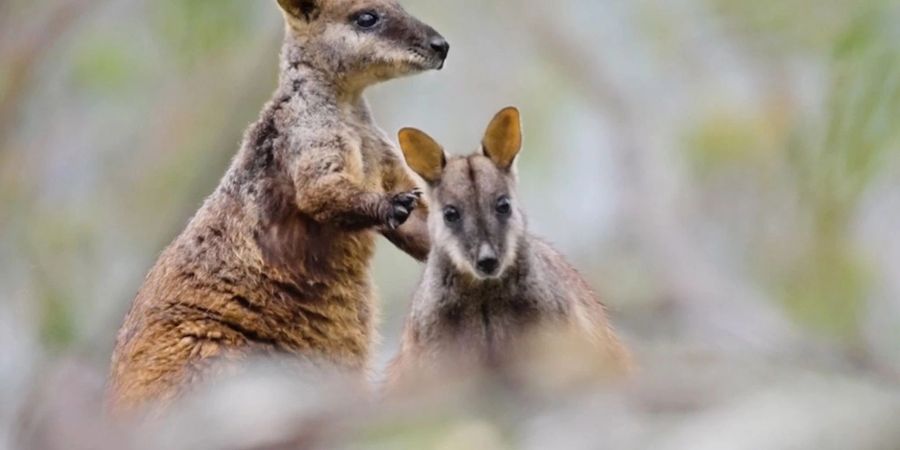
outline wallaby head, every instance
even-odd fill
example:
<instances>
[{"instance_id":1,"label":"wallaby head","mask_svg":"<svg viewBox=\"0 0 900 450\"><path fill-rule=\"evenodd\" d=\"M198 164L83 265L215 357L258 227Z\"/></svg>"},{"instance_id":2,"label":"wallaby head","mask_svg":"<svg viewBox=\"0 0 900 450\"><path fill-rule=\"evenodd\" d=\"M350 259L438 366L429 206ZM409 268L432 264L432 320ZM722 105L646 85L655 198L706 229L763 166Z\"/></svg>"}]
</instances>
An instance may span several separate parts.
<instances>
[{"instance_id":1,"label":"wallaby head","mask_svg":"<svg viewBox=\"0 0 900 450\"><path fill-rule=\"evenodd\" d=\"M510 107L499 112L492 120L485 133L480 154L448 158L439 144L422 131L408 128L399 131L399 141L408 165L427 182L429 204L432 212L429 218L429 228L432 238L432 251L444 253L461 272L467 273L478 279L500 279L516 258L519 245L525 231L525 218L518 205L516 189L515 161L521 149L522 140L519 110Z\"/></svg>"},{"instance_id":2,"label":"wallaby head","mask_svg":"<svg viewBox=\"0 0 900 450\"><path fill-rule=\"evenodd\" d=\"M431 27L423 23L406 12L395 0L278 0L286 20L288 39L296 43L305 62L333 76L340 82L352 88L362 88L377 82L426 70L442 68L449 51L449 43Z\"/></svg>"}]
</instances>

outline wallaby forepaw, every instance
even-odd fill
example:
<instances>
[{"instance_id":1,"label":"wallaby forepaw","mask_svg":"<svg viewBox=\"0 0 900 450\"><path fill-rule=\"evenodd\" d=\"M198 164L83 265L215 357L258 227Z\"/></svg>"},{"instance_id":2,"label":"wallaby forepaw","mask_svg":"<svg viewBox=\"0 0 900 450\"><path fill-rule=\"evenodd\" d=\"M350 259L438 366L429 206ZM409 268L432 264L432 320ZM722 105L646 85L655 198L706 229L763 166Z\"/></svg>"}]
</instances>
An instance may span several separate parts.
<instances>
[{"instance_id":1,"label":"wallaby forepaw","mask_svg":"<svg viewBox=\"0 0 900 450\"><path fill-rule=\"evenodd\" d=\"M406 192L395 195L391 200L392 204L401 206L409 210L409 212L415 209L421 196L421 192L417 190L413 190L415 191Z\"/></svg>"},{"instance_id":2,"label":"wallaby forepaw","mask_svg":"<svg viewBox=\"0 0 900 450\"><path fill-rule=\"evenodd\" d=\"M387 226L392 230L396 229L405 223L416 206L421 196L421 192L419 190L396 194L389 200L390 206L386 220Z\"/></svg>"}]
</instances>

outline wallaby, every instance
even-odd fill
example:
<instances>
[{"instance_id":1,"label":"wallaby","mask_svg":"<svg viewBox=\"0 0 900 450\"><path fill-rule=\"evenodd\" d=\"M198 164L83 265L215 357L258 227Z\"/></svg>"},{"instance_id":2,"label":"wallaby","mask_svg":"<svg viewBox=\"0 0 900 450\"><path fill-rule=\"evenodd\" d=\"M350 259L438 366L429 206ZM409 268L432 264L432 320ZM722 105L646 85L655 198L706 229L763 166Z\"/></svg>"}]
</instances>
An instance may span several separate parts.
<instances>
[{"instance_id":1,"label":"wallaby","mask_svg":"<svg viewBox=\"0 0 900 450\"><path fill-rule=\"evenodd\" d=\"M416 371L441 371L435 367L446 362L459 367L461 362L488 366L504 361L528 335L553 327L580 335L617 371L630 365L627 352L610 326L604 306L578 272L556 251L543 241L529 234L516 192L516 173L514 164L522 145L520 118L517 108L507 108L498 113L488 127L482 142L482 154L448 158L439 144L426 134L416 129L403 129L399 134L400 144L408 165L427 182L427 200L430 208L429 227L433 244L420 285L415 293L403 335L399 354L389 367L388 382L392 384Z\"/></svg>"},{"instance_id":2,"label":"wallaby","mask_svg":"<svg viewBox=\"0 0 900 450\"><path fill-rule=\"evenodd\" d=\"M393 0L277 0L285 20L286 35L281 55L279 82L272 101L265 106L258 121L249 127L238 153L217 189L205 202L183 233L164 251L138 293L120 331L112 360L109 395L113 410L131 409L151 401L168 403L196 381L208 378L209 367L222 360L240 360L257 353L287 355L366 376L376 312L369 268L377 230L415 258L424 259L429 249L425 208L410 216L421 195L398 150L374 123L362 94L365 88L380 81L442 67L450 49L445 38L406 12Z\"/></svg>"}]
</instances>

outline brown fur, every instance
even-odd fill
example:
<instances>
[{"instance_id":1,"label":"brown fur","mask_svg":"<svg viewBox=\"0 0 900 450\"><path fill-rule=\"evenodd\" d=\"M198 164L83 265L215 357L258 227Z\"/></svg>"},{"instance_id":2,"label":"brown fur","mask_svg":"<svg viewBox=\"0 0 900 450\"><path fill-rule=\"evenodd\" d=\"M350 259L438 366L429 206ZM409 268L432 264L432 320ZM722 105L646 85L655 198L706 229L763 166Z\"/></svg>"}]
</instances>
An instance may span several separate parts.
<instances>
[{"instance_id":1,"label":"brown fur","mask_svg":"<svg viewBox=\"0 0 900 450\"><path fill-rule=\"evenodd\" d=\"M518 111L508 108L499 113L488 128L483 143L483 154L448 159L439 145L421 131L409 129L401 131L401 145L409 165L429 182L428 199L431 206L430 229L434 242L422 280L414 296L411 312L407 320L399 354L389 368L389 384L395 386L406 377L468 367L510 362L530 351L526 346L535 343L530 337L547 335L543 332L560 333L589 343L591 355L605 362L606 367L617 372L630 366L628 354L611 327L603 304L578 272L552 247L527 232L524 216L518 207L514 163L522 145ZM494 260L493 264L484 264L485 260Z\"/></svg>"},{"instance_id":2,"label":"brown fur","mask_svg":"<svg viewBox=\"0 0 900 450\"><path fill-rule=\"evenodd\" d=\"M181 235L163 253L143 284L120 331L112 361L109 391L111 406L117 410L129 409L153 401L167 403L210 374L210 368L223 362L240 361L252 354L287 355L302 360L341 368L362 376L368 365L377 309L368 271L378 230L414 257L424 258L430 247L422 208L400 228L417 201L416 184L408 174L394 146L375 125L361 96L363 88L378 81L441 66L447 53L427 54L428 40L442 39L430 28L409 16L391 0L278 0L285 11L286 31L278 90L249 131L227 174ZM382 28L360 31L348 18L358 10L374 11L388 18Z\"/></svg>"}]
</instances>

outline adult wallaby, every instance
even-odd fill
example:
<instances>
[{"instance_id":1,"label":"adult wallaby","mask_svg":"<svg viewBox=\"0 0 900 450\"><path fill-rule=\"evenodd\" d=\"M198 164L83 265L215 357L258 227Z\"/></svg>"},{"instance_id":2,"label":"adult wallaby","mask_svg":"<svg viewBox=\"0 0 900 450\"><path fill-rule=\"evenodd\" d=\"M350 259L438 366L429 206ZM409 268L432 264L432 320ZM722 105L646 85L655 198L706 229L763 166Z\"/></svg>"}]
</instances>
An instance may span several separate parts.
<instances>
[{"instance_id":1,"label":"adult wallaby","mask_svg":"<svg viewBox=\"0 0 900 450\"><path fill-rule=\"evenodd\" d=\"M518 343L526 342L529 334L554 329L576 334L586 339L590 346L615 369L628 367L628 354L611 328L603 305L582 277L560 254L543 241L529 234L516 192L516 175L514 164L522 143L519 111L513 107L498 112L488 127L483 140L481 154L448 158L440 145L422 131L406 128L399 133L400 144L408 165L428 183L427 198L430 208L429 227L433 244L423 277L414 297L403 335L400 352L388 370L392 383L416 370L432 370L445 361L457 366L461 363L493 364L516 352Z\"/></svg>"},{"instance_id":2,"label":"adult wallaby","mask_svg":"<svg viewBox=\"0 0 900 450\"><path fill-rule=\"evenodd\" d=\"M376 82L442 67L450 46L435 30L406 13L394 0L279 0L286 26L277 91L249 130L223 181L189 223L186 230L165 250L145 280L120 331L112 361L109 392L113 408L125 409L152 401L168 402L194 382L208 377L209 368L221 360L241 360L254 353L286 355L333 366L363 375L368 366L376 305L368 271L378 231L413 256L423 260L430 248L423 208L404 226L420 195L395 146L374 123L361 92Z\"/></svg>"}]
</instances>

